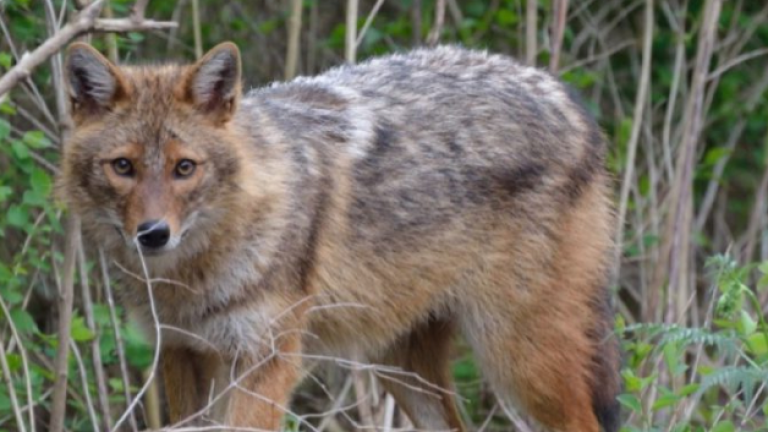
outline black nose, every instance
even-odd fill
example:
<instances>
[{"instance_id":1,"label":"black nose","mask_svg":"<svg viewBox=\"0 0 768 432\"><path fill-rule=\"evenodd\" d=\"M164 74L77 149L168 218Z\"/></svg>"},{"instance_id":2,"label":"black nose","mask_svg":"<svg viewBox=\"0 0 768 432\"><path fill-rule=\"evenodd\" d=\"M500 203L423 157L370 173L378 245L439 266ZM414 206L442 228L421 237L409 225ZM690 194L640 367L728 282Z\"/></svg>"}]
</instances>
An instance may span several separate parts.
<instances>
[{"instance_id":1,"label":"black nose","mask_svg":"<svg viewBox=\"0 0 768 432\"><path fill-rule=\"evenodd\" d=\"M138 226L138 240L141 245L148 248L158 249L166 245L170 237L170 228L165 221L152 220L143 223Z\"/></svg>"}]
</instances>

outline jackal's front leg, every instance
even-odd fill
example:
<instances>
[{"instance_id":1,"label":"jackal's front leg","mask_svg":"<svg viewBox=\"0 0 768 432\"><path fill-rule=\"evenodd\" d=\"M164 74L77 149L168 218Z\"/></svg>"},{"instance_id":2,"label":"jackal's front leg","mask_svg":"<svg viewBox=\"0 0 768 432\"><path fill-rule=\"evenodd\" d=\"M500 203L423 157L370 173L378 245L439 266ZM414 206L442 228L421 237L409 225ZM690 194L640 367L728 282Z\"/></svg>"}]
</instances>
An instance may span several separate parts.
<instances>
[{"instance_id":1,"label":"jackal's front leg","mask_svg":"<svg viewBox=\"0 0 768 432\"><path fill-rule=\"evenodd\" d=\"M231 370L236 373L231 376L229 401L224 422L228 426L253 428L257 430L272 431L280 430L282 418L287 411L291 392L298 382L300 375L299 369L300 339L299 335L290 335L279 345L276 351L265 357L257 358L242 356L235 361Z\"/></svg>"},{"instance_id":2,"label":"jackal's front leg","mask_svg":"<svg viewBox=\"0 0 768 432\"><path fill-rule=\"evenodd\" d=\"M183 348L162 348L162 370L171 423L174 424L184 420L197 413L204 408L210 388L213 373L215 366L211 365L212 360L207 355ZM194 423L200 423L202 419L197 419Z\"/></svg>"}]
</instances>

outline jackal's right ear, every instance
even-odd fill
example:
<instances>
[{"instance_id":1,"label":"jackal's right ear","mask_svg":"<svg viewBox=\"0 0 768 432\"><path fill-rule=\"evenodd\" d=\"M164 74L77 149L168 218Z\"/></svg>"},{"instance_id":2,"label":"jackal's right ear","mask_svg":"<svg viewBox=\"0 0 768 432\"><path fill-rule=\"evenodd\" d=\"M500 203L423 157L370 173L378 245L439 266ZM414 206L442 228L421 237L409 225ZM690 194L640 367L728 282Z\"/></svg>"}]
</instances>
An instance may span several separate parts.
<instances>
[{"instance_id":1,"label":"jackal's right ear","mask_svg":"<svg viewBox=\"0 0 768 432\"><path fill-rule=\"evenodd\" d=\"M239 50L236 45L230 42L225 42L214 47L189 69L183 78L179 90L180 99L193 105L216 123L221 124L229 120L236 110L241 91L241 66Z\"/></svg>"},{"instance_id":2,"label":"jackal's right ear","mask_svg":"<svg viewBox=\"0 0 768 432\"><path fill-rule=\"evenodd\" d=\"M95 49L89 45L82 43L74 43L68 49L65 64L65 75L68 86L72 112L76 119L82 114L96 115L110 110L116 102L127 95L127 85L118 68Z\"/></svg>"}]
</instances>

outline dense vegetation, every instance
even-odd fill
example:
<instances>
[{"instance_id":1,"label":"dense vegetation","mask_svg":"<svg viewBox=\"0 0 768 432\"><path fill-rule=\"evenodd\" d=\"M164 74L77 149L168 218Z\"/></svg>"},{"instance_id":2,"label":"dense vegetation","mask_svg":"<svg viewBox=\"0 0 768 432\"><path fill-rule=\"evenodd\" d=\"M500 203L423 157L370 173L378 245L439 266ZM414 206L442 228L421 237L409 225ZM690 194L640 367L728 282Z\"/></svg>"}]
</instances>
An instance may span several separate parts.
<instances>
[{"instance_id":1,"label":"dense vegetation","mask_svg":"<svg viewBox=\"0 0 768 432\"><path fill-rule=\"evenodd\" d=\"M299 74L314 74L356 56L357 60L418 45L449 42L504 53L554 71L580 91L587 106L603 127L610 143L609 168L615 177L620 249L613 284L617 307L616 332L623 339L625 392L621 396L627 431L768 431L768 322L768 225L768 3L745 0L578 1L548 0L360 0L356 29L347 27L347 1L298 0L301 23L292 18L291 3L272 0L231 1L157 0L149 3L145 16L179 22L177 29L84 36L118 61L188 61L217 42L231 39L241 47L247 88ZM59 53L0 98L0 376L0 431L47 431L55 409L56 377L67 371L65 428L71 431L106 430L120 421L126 430L158 425L163 414L156 385L144 386L152 365L153 351L112 300L113 285L97 245L83 245L52 192L61 146L66 144L67 120L62 108ZM376 385L376 368L326 361L298 393L286 426L292 430L355 430L366 424L399 429L408 423ZM85 1L0 1L0 70L4 73L53 34ZM453 367L464 416L477 430L536 430L524 419L500 409L460 340ZM123 18L131 14L132 1L114 0L101 12ZM59 294L75 286L73 313ZM59 369L55 360L63 341L71 350ZM359 35L359 44L345 53L349 32ZM130 399L141 403L123 420ZM292 22L296 27L298 39L287 37Z\"/></svg>"}]
</instances>

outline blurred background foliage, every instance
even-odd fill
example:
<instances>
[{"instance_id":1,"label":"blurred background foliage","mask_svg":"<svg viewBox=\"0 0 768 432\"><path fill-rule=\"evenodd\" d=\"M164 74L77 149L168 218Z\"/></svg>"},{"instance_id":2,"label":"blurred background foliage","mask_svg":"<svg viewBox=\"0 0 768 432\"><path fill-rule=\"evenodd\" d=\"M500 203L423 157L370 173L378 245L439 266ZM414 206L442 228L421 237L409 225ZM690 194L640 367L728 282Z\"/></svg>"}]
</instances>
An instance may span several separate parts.
<instances>
[{"instance_id":1,"label":"blurred background foliage","mask_svg":"<svg viewBox=\"0 0 768 432\"><path fill-rule=\"evenodd\" d=\"M768 304L768 235L766 210L768 186L768 3L748 0L587 0L579 1L547 0L360 0L356 30L362 36L355 50L358 60L440 41L507 54L551 70L580 92L586 106L604 128L610 149L608 167L616 179L617 212L622 221L613 289L616 295L617 333L625 347L623 409L624 431L767 431L768 331L764 315ZM57 77L47 61L0 103L0 378L0 431L48 430L58 334L58 298L65 262L63 208L51 197L63 135L54 96ZM113 426L144 382L154 354L119 306L112 303L110 277L94 244L78 247L74 314L71 319L66 431L106 430ZM222 40L233 40L242 51L246 89L284 79L291 12L289 1L156 0L149 3L146 17L179 22L171 31L85 36L93 45L121 62L187 62ZM349 431L369 426L408 428L408 419L392 406L369 370L350 374L344 368L319 367L298 393L286 429ZM40 44L85 1L4 0L0 2L0 69L3 73ZM313 75L345 62L347 0L303 0L296 74ZM489 431L536 430L536 426L498 406L462 340L455 351L454 371L463 414L473 429ZM155 386L150 388L124 429L157 425L165 415ZM128 17L133 1L112 0L102 13ZM436 24L441 7L445 11L442 25Z\"/></svg>"}]
</instances>

